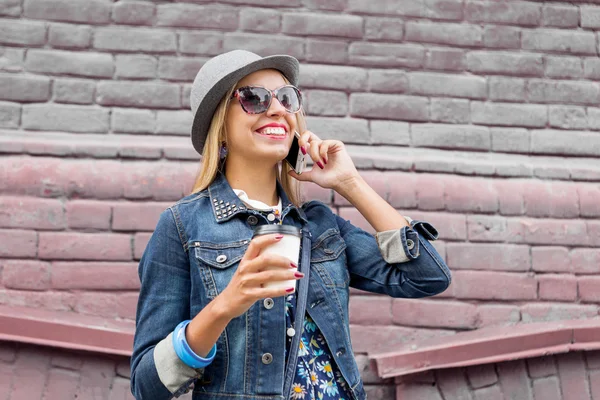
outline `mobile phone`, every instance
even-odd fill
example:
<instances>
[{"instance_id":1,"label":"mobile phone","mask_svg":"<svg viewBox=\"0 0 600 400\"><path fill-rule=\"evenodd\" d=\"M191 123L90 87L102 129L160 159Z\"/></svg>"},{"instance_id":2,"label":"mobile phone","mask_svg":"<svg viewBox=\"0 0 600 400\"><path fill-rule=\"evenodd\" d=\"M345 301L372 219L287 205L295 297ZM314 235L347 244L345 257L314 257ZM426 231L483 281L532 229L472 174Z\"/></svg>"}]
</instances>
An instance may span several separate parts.
<instances>
[{"instance_id":1,"label":"mobile phone","mask_svg":"<svg viewBox=\"0 0 600 400\"><path fill-rule=\"evenodd\" d=\"M301 174L303 172L305 164L305 158L300 149L298 139L301 137L297 131L294 131L294 138L290 149L288 154L285 159L285 160L292 168L297 174Z\"/></svg>"}]
</instances>

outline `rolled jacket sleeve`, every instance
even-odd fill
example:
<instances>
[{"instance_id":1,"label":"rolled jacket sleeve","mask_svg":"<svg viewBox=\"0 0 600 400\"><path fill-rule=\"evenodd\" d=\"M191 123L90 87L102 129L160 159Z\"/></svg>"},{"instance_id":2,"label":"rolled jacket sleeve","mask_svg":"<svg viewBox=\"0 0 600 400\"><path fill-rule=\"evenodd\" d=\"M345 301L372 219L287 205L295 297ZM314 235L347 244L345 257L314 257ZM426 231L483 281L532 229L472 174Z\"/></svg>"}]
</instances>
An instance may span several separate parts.
<instances>
[{"instance_id":1,"label":"rolled jacket sleeve","mask_svg":"<svg viewBox=\"0 0 600 400\"><path fill-rule=\"evenodd\" d=\"M437 239L439 233L431 224L406 218L410 225L398 229L381 232L373 235L353 225L337 215L337 220L341 235L346 244L347 263L350 274L350 286L361 290L389 295L393 297L417 298L436 295L447 289L451 281L451 273L443 259L430 242Z\"/></svg>"},{"instance_id":2,"label":"rolled jacket sleeve","mask_svg":"<svg viewBox=\"0 0 600 400\"><path fill-rule=\"evenodd\" d=\"M189 260L177 227L173 211L169 209L162 213L156 228L150 239L139 264L139 273L141 284L136 317L136 329L131 360L131 387L134 397L138 400L148 399L157 400L177 397L189 390L193 382L203 375L203 369L194 369L183 363L175 351L172 338L172 332L179 323L190 318L189 294L191 289L190 270Z\"/></svg>"},{"instance_id":3,"label":"rolled jacket sleeve","mask_svg":"<svg viewBox=\"0 0 600 400\"><path fill-rule=\"evenodd\" d=\"M403 217L408 221L410 225L399 229L380 232L376 233L377 244L384 259L387 263L405 263L416 258L420 255L419 234L431 241L437 240L438 236L438 231L429 223L422 221L416 221L407 216Z\"/></svg>"},{"instance_id":4,"label":"rolled jacket sleeve","mask_svg":"<svg viewBox=\"0 0 600 400\"><path fill-rule=\"evenodd\" d=\"M400 229L378 232L376 234L377 243L380 251L385 261L390 264L399 263L404 263L417 258L419 255L419 243L417 233L411 228L407 226Z\"/></svg>"}]
</instances>

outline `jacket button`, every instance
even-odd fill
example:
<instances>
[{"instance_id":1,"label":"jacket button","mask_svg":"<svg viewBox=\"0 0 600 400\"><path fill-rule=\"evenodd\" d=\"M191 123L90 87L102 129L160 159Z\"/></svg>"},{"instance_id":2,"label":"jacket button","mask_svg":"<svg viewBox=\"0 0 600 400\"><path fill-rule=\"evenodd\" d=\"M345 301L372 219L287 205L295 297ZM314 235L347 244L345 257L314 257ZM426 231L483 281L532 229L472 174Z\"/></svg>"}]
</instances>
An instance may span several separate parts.
<instances>
[{"instance_id":1,"label":"jacket button","mask_svg":"<svg viewBox=\"0 0 600 400\"><path fill-rule=\"evenodd\" d=\"M408 239L407 242L407 246L409 250L412 250L414 247L414 241L410 239Z\"/></svg>"},{"instance_id":2,"label":"jacket button","mask_svg":"<svg viewBox=\"0 0 600 400\"><path fill-rule=\"evenodd\" d=\"M338 357L344 355L345 353L345 348L340 348L336 353L336 354Z\"/></svg>"},{"instance_id":3,"label":"jacket button","mask_svg":"<svg viewBox=\"0 0 600 400\"><path fill-rule=\"evenodd\" d=\"M258 218L256 216L252 215L250 215L247 219L248 224L253 226L257 225L258 221Z\"/></svg>"},{"instance_id":4,"label":"jacket button","mask_svg":"<svg viewBox=\"0 0 600 400\"><path fill-rule=\"evenodd\" d=\"M264 353L262 356L262 363L266 365L270 364L273 360L273 357L271 353Z\"/></svg>"},{"instance_id":5,"label":"jacket button","mask_svg":"<svg viewBox=\"0 0 600 400\"><path fill-rule=\"evenodd\" d=\"M216 257L216 261L219 263L222 263L226 261L227 260L227 256L224 254L222 254Z\"/></svg>"},{"instance_id":6,"label":"jacket button","mask_svg":"<svg viewBox=\"0 0 600 400\"><path fill-rule=\"evenodd\" d=\"M265 298L263 302L265 308L268 309L272 309L274 305L274 302L272 298Z\"/></svg>"}]
</instances>

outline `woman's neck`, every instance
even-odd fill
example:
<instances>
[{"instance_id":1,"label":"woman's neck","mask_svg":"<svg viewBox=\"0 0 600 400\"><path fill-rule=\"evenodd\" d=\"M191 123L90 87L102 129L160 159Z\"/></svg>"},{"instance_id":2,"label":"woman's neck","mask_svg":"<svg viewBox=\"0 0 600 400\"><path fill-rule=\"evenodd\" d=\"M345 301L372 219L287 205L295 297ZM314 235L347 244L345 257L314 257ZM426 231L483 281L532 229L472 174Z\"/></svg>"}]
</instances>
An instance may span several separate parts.
<instances>
[{"instance_id":1,"label":"woman's neck","mask_svg":"<svg viewBox=\"0 0 600 400\"><path fill-rule=\"evenodd\" d=\"M277 192L277 187L276 183L277 179L276 169L274 166L270 167L264 164L260 165L250 165L246 163L236 162L236 160L228 158L226 161L225 175L227 180L232 188L243 190L248 196L251 199L260 201L268 205L274 206L278 204L279 198Z\"/></svg>"}]
</instances>

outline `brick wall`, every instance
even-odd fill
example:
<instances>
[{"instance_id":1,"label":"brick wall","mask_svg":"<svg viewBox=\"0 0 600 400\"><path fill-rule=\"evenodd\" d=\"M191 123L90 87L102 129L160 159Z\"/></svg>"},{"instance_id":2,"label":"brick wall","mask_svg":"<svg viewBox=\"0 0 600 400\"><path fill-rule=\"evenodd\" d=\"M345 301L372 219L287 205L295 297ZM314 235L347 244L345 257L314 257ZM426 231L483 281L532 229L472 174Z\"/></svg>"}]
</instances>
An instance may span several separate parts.
<instances>
[{"instance_id":1,"label":"brick wall","mask_svg":"<svg viewBox=\"0 0 600 400\"><path fill-rule=\"evenodd\" d=\"M381 380L368 366L365 356L358 356L368 398L375 400L495 400L509 399L520 400L600 400L600 351L584 353L572 353L463 368L450 369L393 379ZM129 387L129 362L127 358L53 349L44 347L0 342L0 394L3 400L38 399L80 399L133 400ZM191 400L191 393L179 398Z\"/></svg>"},{"instance_id":2,"label":"brick wall","mask_svg":"<svg viewBox=\"0 0 600 400\"><path fill-rule=\"evenodd\" d=\"M325 138L333 137L345 140L360 170L376 190L402 213L432 222L442 234L436 246L453 271L454 282L448 291L432 300L397 300L355 291L351 301L351 330L357 355L393 348L396 344L499 324L598 317L600 300L600 63L599 51L600 5L596 0L567 2L451 0L226 0L221 3L89 0L75 7L67 0L0 0L0 304L27 306L116 319L132 327L138 286L136 266L161 210L188 192L199 162L187 135L191 121L189 87L199 67L211 56L240 47L263 54L286 53L301 59L301 87L306 93L310 128ZM365 222L349 204L332 192L309 186L306 193L328 203L341 215L366 228Z\"/></svg>"}]
</instances>

